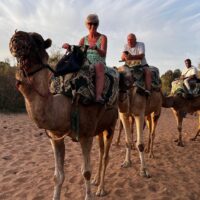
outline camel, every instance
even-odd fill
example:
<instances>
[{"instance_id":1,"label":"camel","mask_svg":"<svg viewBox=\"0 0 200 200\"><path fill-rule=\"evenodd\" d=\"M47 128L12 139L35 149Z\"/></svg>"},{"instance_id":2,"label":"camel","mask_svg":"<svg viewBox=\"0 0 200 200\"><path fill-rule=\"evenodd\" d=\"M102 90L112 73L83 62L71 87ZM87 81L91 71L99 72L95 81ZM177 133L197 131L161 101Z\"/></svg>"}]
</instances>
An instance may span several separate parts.
<instances>
[{"instance_id":1,"label":"camel","mask_svg":"<svg viewBox=\"0 0 200 200\"><path fill-rule=\"evenodd\" d=\"M200 115L200 97L198 97L187 99L179 95L174 95L176 96L172 96L164 97L163 95L163 104L162 106L166 108L172 108L172 110L176 119L178 132L179 132L178 139L175 139L175 142L177 142L177 145L181 147L185 147L184 146L182 138L182 125L185 114L186 113L192 113L196 111L198 111L199 117ZM199 124L198 130L196 134L191 140L196 140L200 132L200 126ZM200 118L199 121L200 123Z\"/></svg>"},{"instance_id":2,"label":"camel","mask_svg":"<svg viewBox=\"0 0 200 200\"><path fill-rule=\"evenodd\" d=\"M96 194L98 196L102 196L106 195L104 183L104 178L109 159L109 151L114 131L115 126L118 116L118 110L117 101L111 106L109 108L103 105L95 103L87 106L82 105L78 103L72 103L72 99L60 94L52 95L49 91L48 75L49 75L48 55L46 49L51 46L51 39L44 40L40 34L36 33L29 33L20 31L16 31L12 37L9 44L12 55L17 58L18 63L17 67L18 69L16 73L17 87L24 97L27 112L29 116L40 129L45 129L50 138L55 158L55 169L54 176L55 180L53 200L60 200L62 185L65 177L64 170L65 149L64 138L66 135L74 139L76 137L74 133L71 129L71 115L73 112L78 110L79 118L79 128L80 132L78 141L81 148L83 157L82 174L84 178L86 191L85 200L90 200L94 198L91 189L91 175L90 152L92 147L93 137L97 136L99 143L100 150L99 155L99 166L98 171L92 183L99 185Z\"/></svg>"},{"instance_id":3,"label":"camel","mask_svg":"<svg viewBox=\"0 0 200 200\"><path fill-rule=\"evenodd\" d=\"M125 159L121 167L127 167L131 166L131 136L130 129L129 116L133 116L135 120L136 126L137 137L136 141L136 146L139 152L140 161L141 161L140 175L146 177L150 177L145 161L144 156L143 128L145 116L151 116L151 118L147 118L153 122L148 124L150 129L150 141L147 148L150 157L154 157L153 150L153 144L155 136L155 131L159 117L161 112L162 100L162 96L160 91L152 91L152 94L148 97L142 94L138 87L133 87L133 80L132 75L129 69L123 67L119 67L118 70L120 74L124 76L124 84L121 77L121 84L120 88L123 94L119 94L119 116L122 122L125 132L126 148L126 152ZM123 88L125 84L125 88L129 88L127 98L122 98L121 97L122 101L120 101L120 95L124 96L124 90Z\"/></svg>"}]
</instances>

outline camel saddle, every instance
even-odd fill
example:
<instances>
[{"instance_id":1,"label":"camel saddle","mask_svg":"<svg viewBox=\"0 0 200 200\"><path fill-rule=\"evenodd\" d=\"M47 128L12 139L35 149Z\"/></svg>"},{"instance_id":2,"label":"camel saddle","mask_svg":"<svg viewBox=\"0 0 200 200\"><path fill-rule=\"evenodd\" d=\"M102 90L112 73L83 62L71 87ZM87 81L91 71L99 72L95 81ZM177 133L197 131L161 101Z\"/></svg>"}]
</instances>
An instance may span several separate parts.
<instances>
[{"instance_id":1,"label":"camel saddle","mask_svg":"<svg viewBox=\"0 0 200 200\"><path fill-rule=\"evenodd\" d=\"M125 64L124 66L120 67L122 69L118 70L120 73L120 87L122 83L125 87L127 81L128 83L127 88L131 86L138 87L141 91L145 91L145 81L144 66L139 64L140 65L134 65L134 67L131 67ZM150 69L152 73L152 82L151 86L152 90L159 91L160 91L161 85L161 81L159 75L159 69L153 66L149 66L149 70ZM132 81L132 82L128 80L129 79L133 80ZM128 74L130 75L127 75Z\"/></svg>"},{"instance_id":2,"label":"camel saddle","mask_svg":"<svg viewBox=\"0 0 200 200\"><path fill-rule=\"evenodd\" d=\"M184 85L184 84L183 80L178 79L172 82L171 95L175 96L177 95L187 99L188 98L192 98L199 97L200 95L200 79L196 79L198 78L195 79L190 82L189 82L192 93L189 93L187 89Z\"/></svg>"},{"instance_id":3,"label":"camel saddle","mask_svg":"<svg viewBox=\"0 0 200 200\"><path fill-rule=\"evenodd\" d=\"M95 102L95 71L94 66L86 62L80 69L78 72L74 73L67 74L63 76L54 77L53 76L51 81L50 88L51 93L56 94L62 94L69 97L73 99L74 98L78 95L79 95L79 102L84 105L89 105ZM119 76L119 74L116 69L108 67L105 67L105 81L103 93L103 96L105 100L106 105L109 106L113 105L115 101L116 102L118 94Z\"/></svg>"}]
</instances>

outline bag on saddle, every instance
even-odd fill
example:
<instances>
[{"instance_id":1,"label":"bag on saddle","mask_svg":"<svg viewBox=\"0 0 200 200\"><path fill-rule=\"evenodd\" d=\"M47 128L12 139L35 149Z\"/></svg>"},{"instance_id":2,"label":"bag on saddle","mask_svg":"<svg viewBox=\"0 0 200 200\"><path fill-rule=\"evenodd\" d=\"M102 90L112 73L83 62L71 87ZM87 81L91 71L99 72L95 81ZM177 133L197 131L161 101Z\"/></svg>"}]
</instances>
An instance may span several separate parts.
<instances>
[{"instance_id":1,"label":"bag on saddle","mask_svg":"<svg viewBox=\"0 0 200 200\"><path fill-rule=\"evenodd\" d=\"M73 73L79 71L84 62L85 57L86 53L86 49L84 47L84 51L81 46L71 46L71 51L67 54L64 55L57 64L56 67L55 73L55 77L60 76L62 76L69 73Z\"/></svg>"}]
</instances>

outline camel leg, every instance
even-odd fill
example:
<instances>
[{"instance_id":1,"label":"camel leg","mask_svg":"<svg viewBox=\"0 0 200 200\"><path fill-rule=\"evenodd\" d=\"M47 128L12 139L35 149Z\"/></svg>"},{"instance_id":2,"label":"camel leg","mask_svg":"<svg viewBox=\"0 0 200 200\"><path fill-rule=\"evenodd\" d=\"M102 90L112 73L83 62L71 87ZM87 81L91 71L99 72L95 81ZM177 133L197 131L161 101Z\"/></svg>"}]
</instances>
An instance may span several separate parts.
<instances>
[{"instance_id":1,"label":"camel leg","mask_svg":"<svg viewBox=\"0 0 200 200\"><path fill-rule=\"evenodd\" d=\"M131 127L130 125L131 130L130 128L131 136L131 149L135 149L134 142L133 133L134 135L134 127L133 129L134 125L134 120L132 116L131 118L131 123L130 121ZM116 146L119 146L121 137L121 134L123 129L123 125L121 120L120 119L119 126L119 130L117 139L115 143Z\"/></svg>"},{"instance_id":2,"label":"camel leg","mask_svg":"<svg viewBox=\"0 0 200 200\"><path fill-rule=\"evenodd\" d=\"M131 127L131 131L130 129L131 133L131 149L133 149L134 151L135 147L135 144L133 135L134 133L134 118L135 117L131 116L131 123L130 121Z\"/></svg>"},{"instance_id":3,"label":"camel leg","mask_svg":"<svg viewBox=\"0 0 200 200\"><path fill-rule=\"evenodd\" d=\"M65 148L64 139L60 140L56 140L58 141L52 140L50 140L51 142L54 154L55 162L55 166L54 179L55 183L54 190L53 200L60 200L61 191L63 182L64 182L65 175L64 174L64 166Z\"/></svg>"},{"instance_id":4,"label":"camel leg","mask_svg":"<svg viewBox=\"0 0 200 200\"><path fill-rule=\"evenodd\" d=\"M149 132L148 137L148 144L146 149L145 147L145 152L148 153L150 152L151 136L152 126L151 115L148 115L146 118L146 122L148 129L148 134Z\"/></svg>"},{"instance_id":5,"label":"camel leg","mask_svg":"<svg viewBox=\"0 0 200 200\"><path fill-rule=\"evenodd\" d=\"M126 152L125 159L121 166L122 167L126 168L131 166L131 158L130 160L131 152L131 137L130 128L129 115L125 113L120 113L119 111L119 115L123 125L125 132L126 149Z\"/></svg>"},{"instance_id":6,"label":"camel leg","mask_svg":"<svg viewBox=\"0 0 200 200\"><path fill-rule=\"evenodd\" d=\"M101 148L104 148L100 151L103 152L102 162L101 162L102 164L100 176L100 183L98 187L98 189L96 193L97 196L105 196L107 194L104 188L104 181L106 169L107 166L109 161L109 151L111 144L113 136L114 130L110 130L107 132L108 131L104 131L103 138L104 145L101 145Z\"/></svg>"},{"instance_id":7,"label":"camel leg","mask_svg":"<svg viewBox=\"0 0 200 200\"><path fill-rule=\"evenodd\" d=\"M116 146L119 146L120 142L121 134L123 127L121 120L119 120L119 130L116 142L115 143Z\"/></svg>"},{"instance_id":8,"label":"camel leg","mask_svg":"<svg viewBox=\"0 0 200 200\"><path fill-rule=\"evenodd\" d=\"M84 137L80 139L80 143L83 156L83 159L82 172L85 182L86 189L86 193L85 200L91 200L93 199L91 189L90 178L91 180L91 170L90 157L90 153L91 151L93 138L91 137L84 138Z\"/></svg>"},{"instance_id":9,"label":"camel leg","mask_svg":"<svg viewBox=\"0 0 200 200\"><path fill-rule=\"evenodd\" d=\"M155 136L155 131L157 126L158 120L160 116L160 113L159 115L155 115L153 112L151 115L152 128L151 126L151 141L150 145L149 158L154 158L153 147Z\"/></svg>"},{"instance_id":10,"label":"camel leg","mask_svg":"<svg viewBox=\"0 0 200 200\"><path fill-rule=\"evenodd\" d=\"M200 131L200 128L199 128L196 134L193 138L189 139L192 141L195 141L199 135Z\"/></svg>"},{"instance_id":11,"label":"camel leg","mask_svg":"<svg viewBox=\"0 0 200 200\"><path fill-rule=\"evenodd\" d=\"M195 141L199 135L200 133L200 113L199 116L199 124L198 129L196 135L192 138L190 139L193 141Z\"/></svg>"},{"instance_id":12,"label":"camel leg","mask_svg":"<svg viewBox=\"0 0 200 200\"><path fill-rule=\"evenodd\" d=\"M103 137L103 133L100 134L96 136L96 137L98 141L99 145L99 163L98 170L93 180L92 179L92 184L97 186L98 184L99 186L100 179L100 175L102 167L102 161L104 153L104 146Z\"/></svg>"},{"instance_id":13,"label":"camel leg","mask_svg":"<svg viewBox=\"0 0 200 200\"><path fill-rule=\"evenodd\" d=\"M143 132L144 118L144 114L140 114L139 116L135 116L136 127L137 131L137 141L136 145L138 149L139 153L140 160L141 162L140 175L146 177L148 177L149 179L150 176L148 171L146 165L144 158L144 149Z\"/></svg>"},{"instance_id":14,"label":"camel leg","mask_svg":"<svg viewBox=\"0 0 200 200\"><path fill-rule=\"evenodd\" d=\"M182 140L182 127L183 117L180 112L176 111L174 111L175 116L177 123L177 127L179 134L179 136L177 140L174 141L177 142L177 145L183 147L184 147Z\"/></svg>"}]
</instances>

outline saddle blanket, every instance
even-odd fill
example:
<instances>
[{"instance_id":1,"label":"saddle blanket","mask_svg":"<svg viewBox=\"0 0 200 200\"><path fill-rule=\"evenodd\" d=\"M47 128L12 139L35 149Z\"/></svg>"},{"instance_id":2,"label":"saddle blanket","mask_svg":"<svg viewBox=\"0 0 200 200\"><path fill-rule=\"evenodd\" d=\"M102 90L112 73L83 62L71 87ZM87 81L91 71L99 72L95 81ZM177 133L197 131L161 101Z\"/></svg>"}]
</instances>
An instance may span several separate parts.
<instances>
[{"instance_id":1,"label":"saddle blanket","mask_svg":"<svg viewBox=\"0 0 200 200\"><path fill-rule=\"evenodd\" d=\"M135 66L131 68L130 68L132 75L133 76L135 80L134 85L145 90L145 78L144 69L142 65L137 65ZM149 66L149 70L150 69L152 73L151 72L152 76L152 89L156 89L161 87L161 81L159 76L159 72L158 68L157 68L153 66Z\"/></svg>"},{"instance_id":2,"label":"saddle blanket","mask_svg":"<svg viewBox=\"0 0 200 200\"><path fill-rule=\"evenodd\" d=\"M95 73L94 66L83 66L78 72L74 73L67 74L64 76L54 77L53 76L51 81L50 88L51 93L56 94L63 94L69 97L73 98L76 94L80 94L80 100L79 98L80 103L87 105L93 103L95 99ZM119 75L119 74L116 69L108 67L105 67L105 80L103 94L103 98L104 98L107 105L111 106L116 101L118 97Z\"/></svg>"},{"instance_id":3,"label":"saddle blanket","mask_svg":"<svg viewBox=\"0 0 200 200\"><path fill-rule=\"evenodd\" d=\"M171 95L182 95L183 97L188 94L188 92L184 85L183 80L177 79L179 80L176 80L172 82ZM190 89L192 89L192 94L190 94L194 97L196 97L200 96L200 83L195 83L195 87Z\"/></svg>"}]
</instances>

